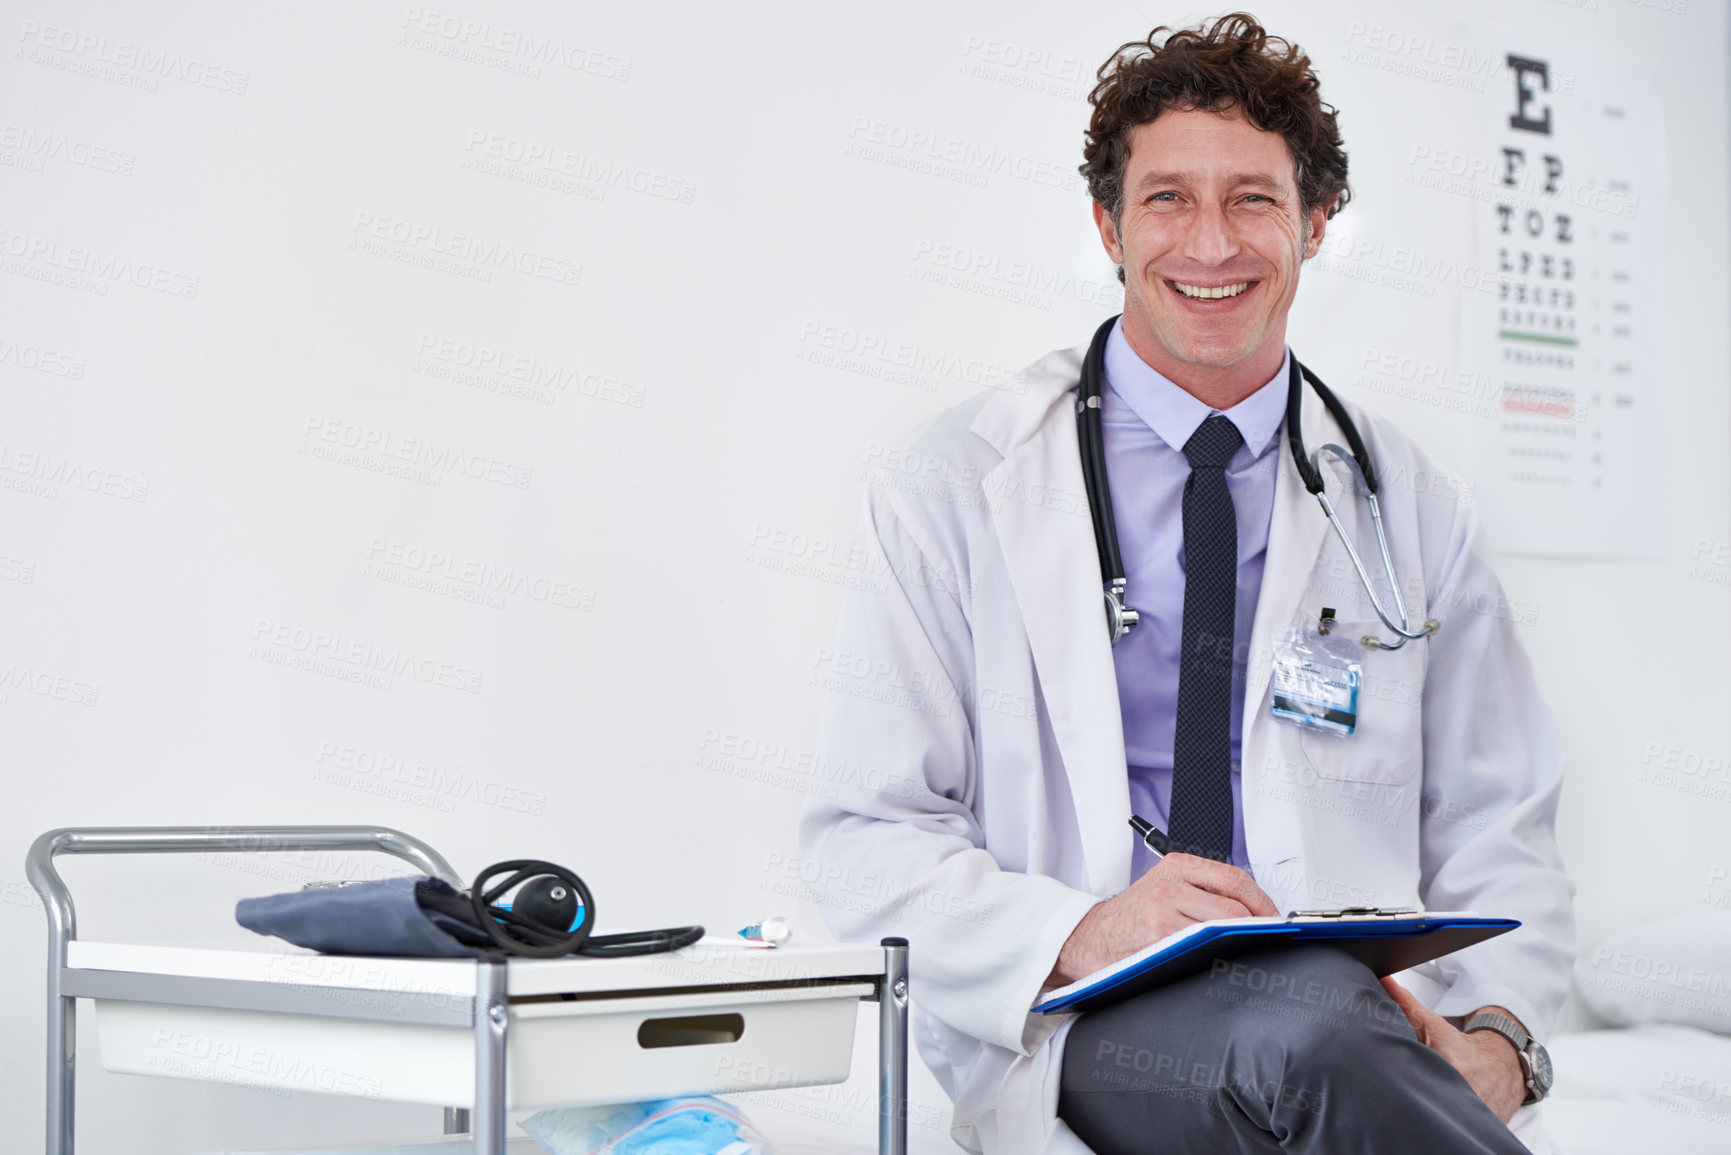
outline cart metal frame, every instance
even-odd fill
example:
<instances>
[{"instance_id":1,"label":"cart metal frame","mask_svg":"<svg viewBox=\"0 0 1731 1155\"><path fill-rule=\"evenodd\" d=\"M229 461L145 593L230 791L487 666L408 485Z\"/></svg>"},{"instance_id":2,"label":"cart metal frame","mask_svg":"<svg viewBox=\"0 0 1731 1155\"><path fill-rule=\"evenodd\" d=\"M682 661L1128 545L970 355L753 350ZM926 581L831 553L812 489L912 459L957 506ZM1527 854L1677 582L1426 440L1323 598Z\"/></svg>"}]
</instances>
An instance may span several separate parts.
<instances>
[{"instance_id":1,"label":"cart metal frame","mask_svg":"<svg viewBox=\"0 0 1731 1155\"><path fill-rule=\"evenodd\" d=\"M475 1034L475 1109L446 1108L445 1131L473 1133L475 1155L506 1155L506 1076L508 1017L508 966L503 962L476 960L475 994L467 999L421 992L373 992L363 1004L335 1002L319 987L69 967L67 945L77 937L72 898L52 861L62 854L143 854L205 852L369 851L392 855L461 889L466 883L442 856L421 841L392 828L368 826L62 828L44 833L31 845L26 864L28 879L42 899L48 921L46 1155L75 1155L76 1001L85 998L467 1027ZM867 976L875 991L861 1001L877 1001L879 1038L878 1113L880 1155L907 1155L908 944L904 938L885 938L883 974Z\"/></svg>"}]
</instances>

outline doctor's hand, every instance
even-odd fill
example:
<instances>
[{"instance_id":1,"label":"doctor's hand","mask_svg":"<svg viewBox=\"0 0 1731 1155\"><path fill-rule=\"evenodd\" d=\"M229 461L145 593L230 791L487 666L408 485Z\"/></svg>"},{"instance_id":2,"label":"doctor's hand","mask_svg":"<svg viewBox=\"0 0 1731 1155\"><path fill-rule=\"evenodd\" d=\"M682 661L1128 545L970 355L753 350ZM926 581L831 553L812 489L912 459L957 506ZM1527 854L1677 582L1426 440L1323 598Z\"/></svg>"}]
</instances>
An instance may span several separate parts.
<instances>
[{"instance_id":1,"label":"doctor's hand","mask_svg":"<svg viewBox=\"0 0 1731 1155\"><path fill-rule=\"evenodd\" d=\"M1165 857L1121 893L1092 907L1069 936L1047 981L1047 986L1063 986L1109 965L1201 920L1254 916L1278 917L1274 904L1245 871L1235 866L1176 852Z\"/></svg>"},{"instance_id":2,"label":"doctor's hand","mask_svg":"<svg viewBox=\"0 0 1731 1155\"><path fill-rule=\"evenodd\" d=\"M1391 978L1383 977L1381 983L1406 1015L1421 1042L1444 1058L1464 1076L1474 1091L1505 1124L1523 1103L1527 1091L1520 1062L1511 1043L1495 1031L1481 1030L1468 1035L1425 1006ZM1502 1008L1481 1008L1492 1010L1515 1017Z\"/></svg>"}]
</instances>

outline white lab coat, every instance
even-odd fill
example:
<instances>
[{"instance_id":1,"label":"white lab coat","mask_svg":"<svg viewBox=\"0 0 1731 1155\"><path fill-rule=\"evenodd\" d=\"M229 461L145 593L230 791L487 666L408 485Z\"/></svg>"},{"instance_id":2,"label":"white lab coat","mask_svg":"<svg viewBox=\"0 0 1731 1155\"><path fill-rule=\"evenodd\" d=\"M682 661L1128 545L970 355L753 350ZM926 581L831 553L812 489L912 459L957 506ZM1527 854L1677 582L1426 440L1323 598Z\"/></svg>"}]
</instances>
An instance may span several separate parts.
<instances>
[{"instance_id":1,"label":"white lab coat","mask_svg":"<svg viewBox=\"0 0 1731 1155\"><path fill-rule=\"evenodd\" d=\"M1072 1017L1030 1014L1062 945L1087 909L1131 883L1130 808L1120 710L1073 414L1082 349L1051 353L1020 378L1021 392L995 392L941 415L903 451L876 452L866 493L861 548L868 579L848 594L836 645L822 666L828 689L816 778L799 828L803 871L833 933L845 940L909 939L915 1043L954 1103L953 1137L970 1149L996 1155L1087 1152L1056 1115L1063 1036ZM1522 919L1523 928L1401 976L1424 1002L1448 1016L1493 1003L1509 1008L1543 1040L1551 1031L1567 989L1573 950L1572 893L1552 837L1563 760L1559 735L1519 639L1526 607L1509 605L1492 571L1469 489L1386 423L1351 409L1381 473L1385 523L1414 624L1438 616L1442 632L1393 652L1364 652L1359 733L1348 740L1305 731L1270 716L1268 655L1278 630L1312 622L1330 605L1348 637L1380 629L1333 531L1292 467L1284 433L1263 581L1252 632L1242 745L1243 817L1252 873L1280 910L1363 905L1466 909ZM1342 494L1344 471L1324 457L1330 492L1375 576L1381 573L1365 502ZM1302 421L1309 447L1346 440L1308 387ZM1515 1130L1536 1146L1534 1110L1521 1111Z\"/></svg>"}]
</instances>

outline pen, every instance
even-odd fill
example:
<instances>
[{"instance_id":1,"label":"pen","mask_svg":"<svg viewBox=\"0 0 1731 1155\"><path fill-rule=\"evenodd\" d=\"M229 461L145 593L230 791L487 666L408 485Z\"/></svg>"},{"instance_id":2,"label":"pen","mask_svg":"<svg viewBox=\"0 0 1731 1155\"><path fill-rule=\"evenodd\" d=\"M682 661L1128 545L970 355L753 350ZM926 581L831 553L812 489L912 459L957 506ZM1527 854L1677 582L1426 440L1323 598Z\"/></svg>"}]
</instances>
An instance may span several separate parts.
<instances>
[{"instance_id":1,"label":"pen","mask_svg":"<svg viewBox=\"0 0 1731 1155\"><path fill-rule=\"evenodd\" d=\"M1133 813L1128 822L1138 836L1149 849L1162 857L1173 851L1173 846L1168 836L1148 821Z\"/></svg>"}]
</instances>

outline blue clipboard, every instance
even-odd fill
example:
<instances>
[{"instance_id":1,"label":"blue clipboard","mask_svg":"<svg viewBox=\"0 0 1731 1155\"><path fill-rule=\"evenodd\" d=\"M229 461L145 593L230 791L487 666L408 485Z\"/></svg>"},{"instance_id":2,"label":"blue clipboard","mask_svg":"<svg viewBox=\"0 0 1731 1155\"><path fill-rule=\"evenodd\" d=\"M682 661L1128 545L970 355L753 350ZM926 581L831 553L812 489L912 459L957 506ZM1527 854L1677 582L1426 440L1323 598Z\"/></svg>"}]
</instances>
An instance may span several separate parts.
<instances>
[{"instance_id":1,"label":"blue clipboard","mask_svg":"<svg viewBox=\"0 0 1731 1155\"><path fill-rule=\"evenodd\" d=\"M1054 993L1033 1008L1038 1013L1074 1013L1090 1011L1211 968L1216 960L1229 959L1263 948L1292 942L1315 941L1337 946L1362 961L1380 978L1510 931L1522 924L1516 919L1478 917L1469 913L1360 913L1349 911L1293 915L1286 918L1245 918L1202 922Z\"/></svg>"}]
</instances>

